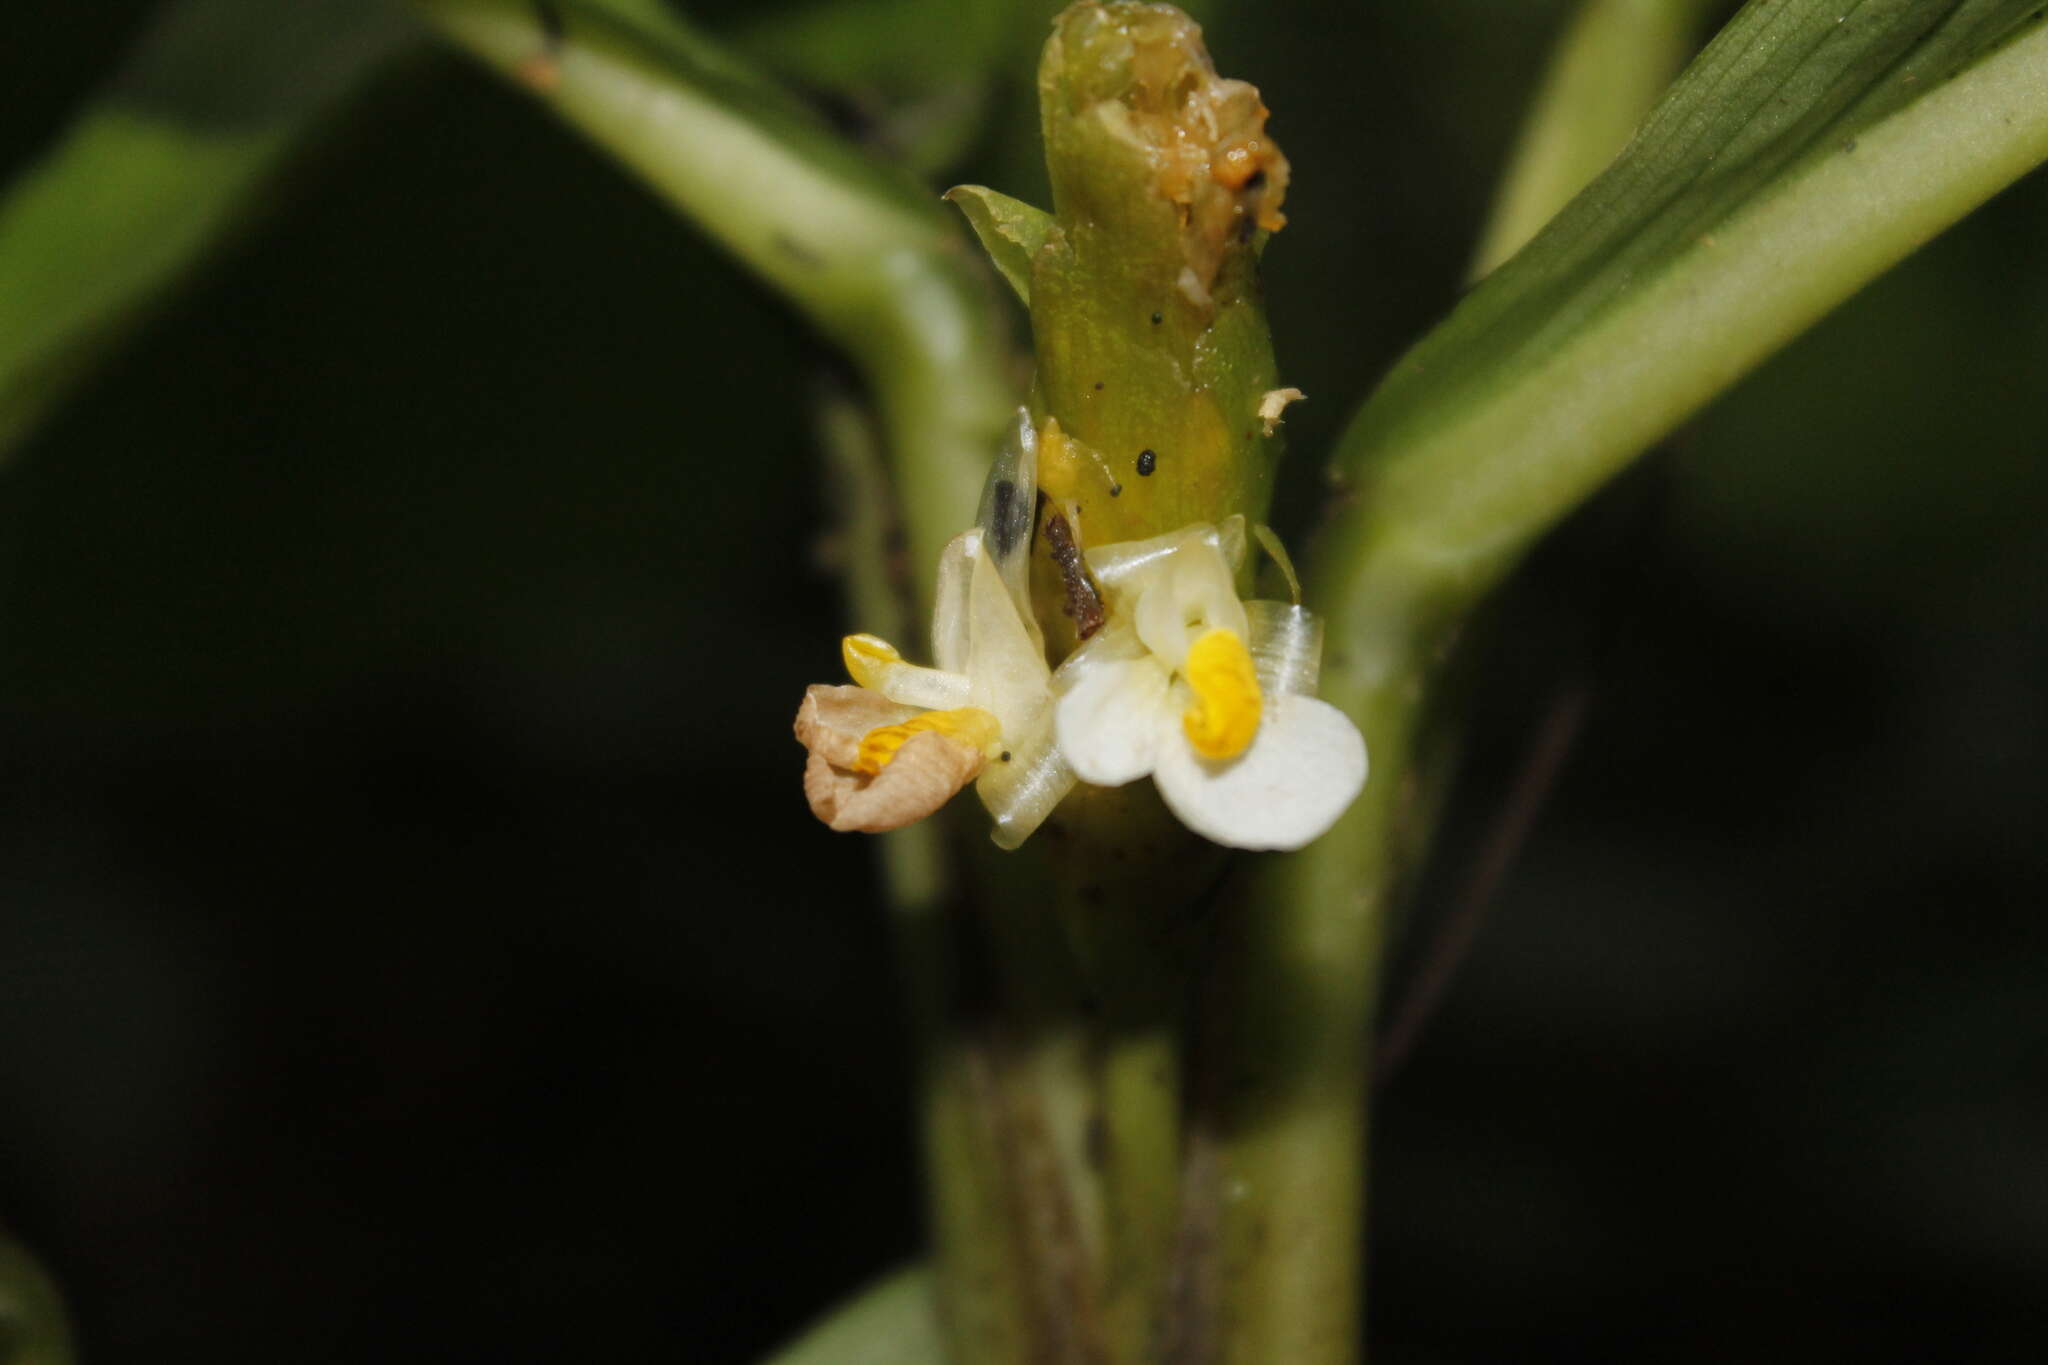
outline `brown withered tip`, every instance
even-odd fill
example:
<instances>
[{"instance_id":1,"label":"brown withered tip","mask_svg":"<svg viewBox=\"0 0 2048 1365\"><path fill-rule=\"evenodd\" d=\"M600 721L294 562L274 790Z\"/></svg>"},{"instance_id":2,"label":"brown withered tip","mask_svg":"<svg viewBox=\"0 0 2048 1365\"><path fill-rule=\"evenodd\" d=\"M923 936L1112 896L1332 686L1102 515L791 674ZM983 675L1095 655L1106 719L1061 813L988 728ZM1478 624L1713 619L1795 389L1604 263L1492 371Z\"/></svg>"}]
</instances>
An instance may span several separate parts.
<instances>
[{"instance_id":1,"label":"brown withered tip","mask_svg":"<svg viewBox=\"0 0 2048 1365\"><path fill-rule=\"evenodd\" d=\"M1268 110L1254 85L1218 75L1197 23L1170 5L1113 0L1107 4L1075 4L1057 20L1041 80L1064 95L1055 107L1078 121L1107 105L1115 112L1103 123L1144 150L1155 186L1179 213L1184 257L1193 274L1189 295L1199 304L1214 282L1224 256L1235 245L1248 241L1255 229L1276 232L1287 223L1282 208L1290 178L1290 163L1267 131Z\"/></svg>"},{"instance_id":2,"label":"brown withered tip","mask_svg":"<svg viewBox=\"0 0 2048 1365\"><path fill-rule=\"evenodd\" d=\"M805 796L814 815L835 831L878 833L902 827L934 813L976 777L986 764L985 755L979 749L936 732L920 733L907 740L881 772L870 776L853 770L862 738L872 729L909 719L918 709L893 703L871 690L851 685L812 685L807 691L794 723L796 738L810 751L803 778Z\"/></svg>"}]
</instances>

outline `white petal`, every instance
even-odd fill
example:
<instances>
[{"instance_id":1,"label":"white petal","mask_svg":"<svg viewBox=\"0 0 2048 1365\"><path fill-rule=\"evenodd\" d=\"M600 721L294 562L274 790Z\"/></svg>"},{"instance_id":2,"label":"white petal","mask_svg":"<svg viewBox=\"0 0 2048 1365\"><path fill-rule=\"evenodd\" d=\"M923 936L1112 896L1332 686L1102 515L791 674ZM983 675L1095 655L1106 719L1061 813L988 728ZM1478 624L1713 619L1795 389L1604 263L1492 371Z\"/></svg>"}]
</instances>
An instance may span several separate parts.
<instances>
[{"instance_id":1,"label":"white petal","mask_svg":"<svg viewBox=\"0 0 2048 1365\"><path fill-rule=\"evenodd\" d=\"M1161 718L1168 713L1170 675L1154 658L1114 660L1082 673L1055 705L1055 730L1058 746L1081 780L1100 786L1119 786L1152 772L1162 731Z\"/></svg>"},{"instance_id":2,"label":"white petal","mask_svg":"<svg viewBox=\"0 0 2048 1365\"><path fill-rule=\"evenodd\" d=\"M1208 539L1194 539L1171 552L1169 560L1137 599L1135 626L1144 643L1172 669L1179 670L1194 639L1212 629L1229 629L1242 640L1248 633L1247 617L1235 589L1232 572L1221 551Z\"/></svg>"},{"instance_id":3,"label":"white petal","mask_svg":"<svg viewBox=\"0 0 2048 1365\"><path fill-rule=\"evenodd\" d=\"M1275 697L1250 749L1237 760L1213 764L1201 759L1187 743L1167 745L1159 755L1154 778L1168 807L1192 830L1220 844L1244 849L1296 849L1325 833L1362 789L1368 768L1364 741L1347 716L1328 703L1298 694Z\"/></svg>"},{"instance_id":4,"label":"white petal","mask_svg":"<svg viewBox=\"0 0 2048 1365\"><path fill-rule=\"evenodd\" d=\"M1085 677L1107 665L1146 657L1148 653L1126 617L1113 615L1099 631L1082 643L1064 660L1052 677L1052 688L1057 696L1069 691Z\"/></svg>"},{"instance_id":5,"label":"white petal","mask_svg":"<svg viewBox=\"0 0 2048 1365\"><path fill-rule=\"evenodd\" d=\"M1037 829L1078 781L1053 739L1052 717L1043 717L1037 729L1012 746L1007 741L1003 757L986 765L976 789L994 822L991 837L1003 850L1015 850Z\"/></svg>"}]
</instances>

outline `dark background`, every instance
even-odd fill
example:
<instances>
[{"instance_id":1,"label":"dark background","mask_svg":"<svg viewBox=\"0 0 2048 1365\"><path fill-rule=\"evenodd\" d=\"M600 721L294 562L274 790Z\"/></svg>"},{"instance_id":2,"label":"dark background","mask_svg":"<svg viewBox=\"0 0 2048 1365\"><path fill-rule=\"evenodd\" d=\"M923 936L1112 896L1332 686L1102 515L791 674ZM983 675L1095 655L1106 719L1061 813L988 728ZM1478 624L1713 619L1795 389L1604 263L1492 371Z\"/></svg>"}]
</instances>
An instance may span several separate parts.
<instances>
[{"instance_id":1,"label":"dark background","mask_svg":"<svg viewBox=\"0 0 2048 1365\"><path fill-rule=\"evenodd\" d=\"M804 683L834 675L839 608L814 552L824 516L806 410L823 354L771 299L544 115L451 58L431 58L380 89L287 176L265 218L145 328L0 474L0 1217L64 1282L90 1361L750 1361L828 1301L918 1248L906 1067L869 847L806 816L787 722ZM1468 967L1376 1116L1373 1332L1380 1360L2038 1360L2048 1320L2048 721L2048 437L2048 180L2035 176L1881 282L1747 382L1546 546L1492 616L1462 782L1418 916L1440 915L1560 689L1592 687L1582 740ZM1223 69L1261 84L1296 170L1289 228L1266 257L1284 378L1303 387L1285 507L1305 523L1318 456L1378 372L1447 307L1561 5L1247 5L1210 26ZM105 71L147 7L127 0L49 8L0 46L0 170L22 168ZM1040 198L1022 52L971 159L948 174Z\"/></svg>"}]
</instances>

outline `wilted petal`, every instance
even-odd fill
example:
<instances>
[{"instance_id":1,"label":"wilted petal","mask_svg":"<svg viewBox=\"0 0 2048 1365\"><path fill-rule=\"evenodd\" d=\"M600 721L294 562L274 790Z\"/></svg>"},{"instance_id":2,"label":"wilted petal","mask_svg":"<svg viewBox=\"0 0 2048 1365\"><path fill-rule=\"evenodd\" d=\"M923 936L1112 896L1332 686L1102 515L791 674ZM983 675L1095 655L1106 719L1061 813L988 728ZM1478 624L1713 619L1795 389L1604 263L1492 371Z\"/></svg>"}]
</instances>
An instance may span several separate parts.
<instances>
[{"instance_id":1,"label":"wilted petal","mask_svg":"<svg viewBox=\"0 0 2048 1365\"><path fill-rule=\"evenodd\" d=\"M1296 849L1325 833L1362 789L1368 768L1364 741L1348 717L1330 704L1302 695L1276 696L1250 748L1237 760L1219 763L1205 762L1186 744L1162 745L1153 774L1167 807L1191 830L1219 844L1246 849Z\"/></svg>"},{"instance_id":2,"label":"wilted petal","mask_svg":"<svg viewBox=\"0 0 2048 1365\"><path fill-rule=\"evenodd\" d=\"M856 762L862 737L880 726L898 724L918 714L918 708L896 703L871 690L851 685L813 685L808 687L795 721L795 735L799 742L834 766L851 769Z\"/></svg>"},{"instance_id":3,"label":"wilted petal","mask_svg":"<svg viewBox=\"0 0 2048 1365\"><path fill-rule=\"evenodd\" d=\"M930 730L911 737L880 772L870 778L832 765L819 750L813 749L804 774L805 795L814 814L836 831L876 833L899 828L934 813L980 772L986 760L980 750Z\"/></svg>"}]
</instances>

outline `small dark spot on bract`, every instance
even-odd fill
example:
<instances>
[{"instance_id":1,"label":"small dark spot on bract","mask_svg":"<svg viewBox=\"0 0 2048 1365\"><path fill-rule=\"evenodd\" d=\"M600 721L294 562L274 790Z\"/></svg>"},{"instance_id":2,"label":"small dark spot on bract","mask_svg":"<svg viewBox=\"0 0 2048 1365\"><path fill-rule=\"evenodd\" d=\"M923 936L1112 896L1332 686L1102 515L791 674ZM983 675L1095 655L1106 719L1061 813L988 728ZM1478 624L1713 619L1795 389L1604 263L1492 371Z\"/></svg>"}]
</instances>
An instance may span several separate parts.
<instances>
[{"instance_id":1,"label":"small dark spot on bract","mask_svg":"<svg viewBox=\"0 0 2048 1365\"><path fill-rule=\"evenodd\" d=\"M1104 381L1096 381L1093 386L1094 390L1099 391L1104 389Z\"/></svg>"},{"instance_id":2,"label":"small dark spot on bract","mask_svg":"<svg viewBox=\"0 0 2048 1365\"><path fill-rule=\"evenodd\" d=\"M1137 457L1136 466L1137 473L1142 477L1148 477L1155 472L1157 461L1156 453L1148 448L1141 451Z\"/></svg>"},{"instance_id":3,"label":"small dark spot on bract","mask_svg":"<svg viewBox=\"0 0 2048 1365\"><path fill-rule=\"evenodd\" d=\"M1151 323L1154 325L1159 325L1163 323L1163 314L1159 312L1155 312L1151 314Z\"/></svg>"},{"instance_id":4,"label":"small dark spot on bract","mask_svg":"<svg viewBox=\"0 0 2048 1365\"><path fill-rule=\"evenodd\" d=\"M999 480L995 488L992 515L993 525L991 529L998 557L1007 556L1015 547L1028 525L1027 516L1017 497L1017 484L1008 480Z\"/></svg>"},{"instance_id":5,"label":"small dark spot on bract","mask_svg":"<svg viewBox=\"0 0 2048 1365\"><path fill-rule=\"evenodd\" d=\"M1122 487L1120 483L1113 483L1110 487L1109 492L1111 497L1116 497L1121 495Z\"/></svg>"},{"instance_id":6,"label":"small dark spot on bract","mask_svg":"<svg viewBox=\"0 0 2048 1365\"><path fill-rule=\"evenodd\" d=\"M1012 755L1010 751L1003 751L1000 755L1001 762L1007 763L1012 761Z\"/></svg>"}]
</instances>

